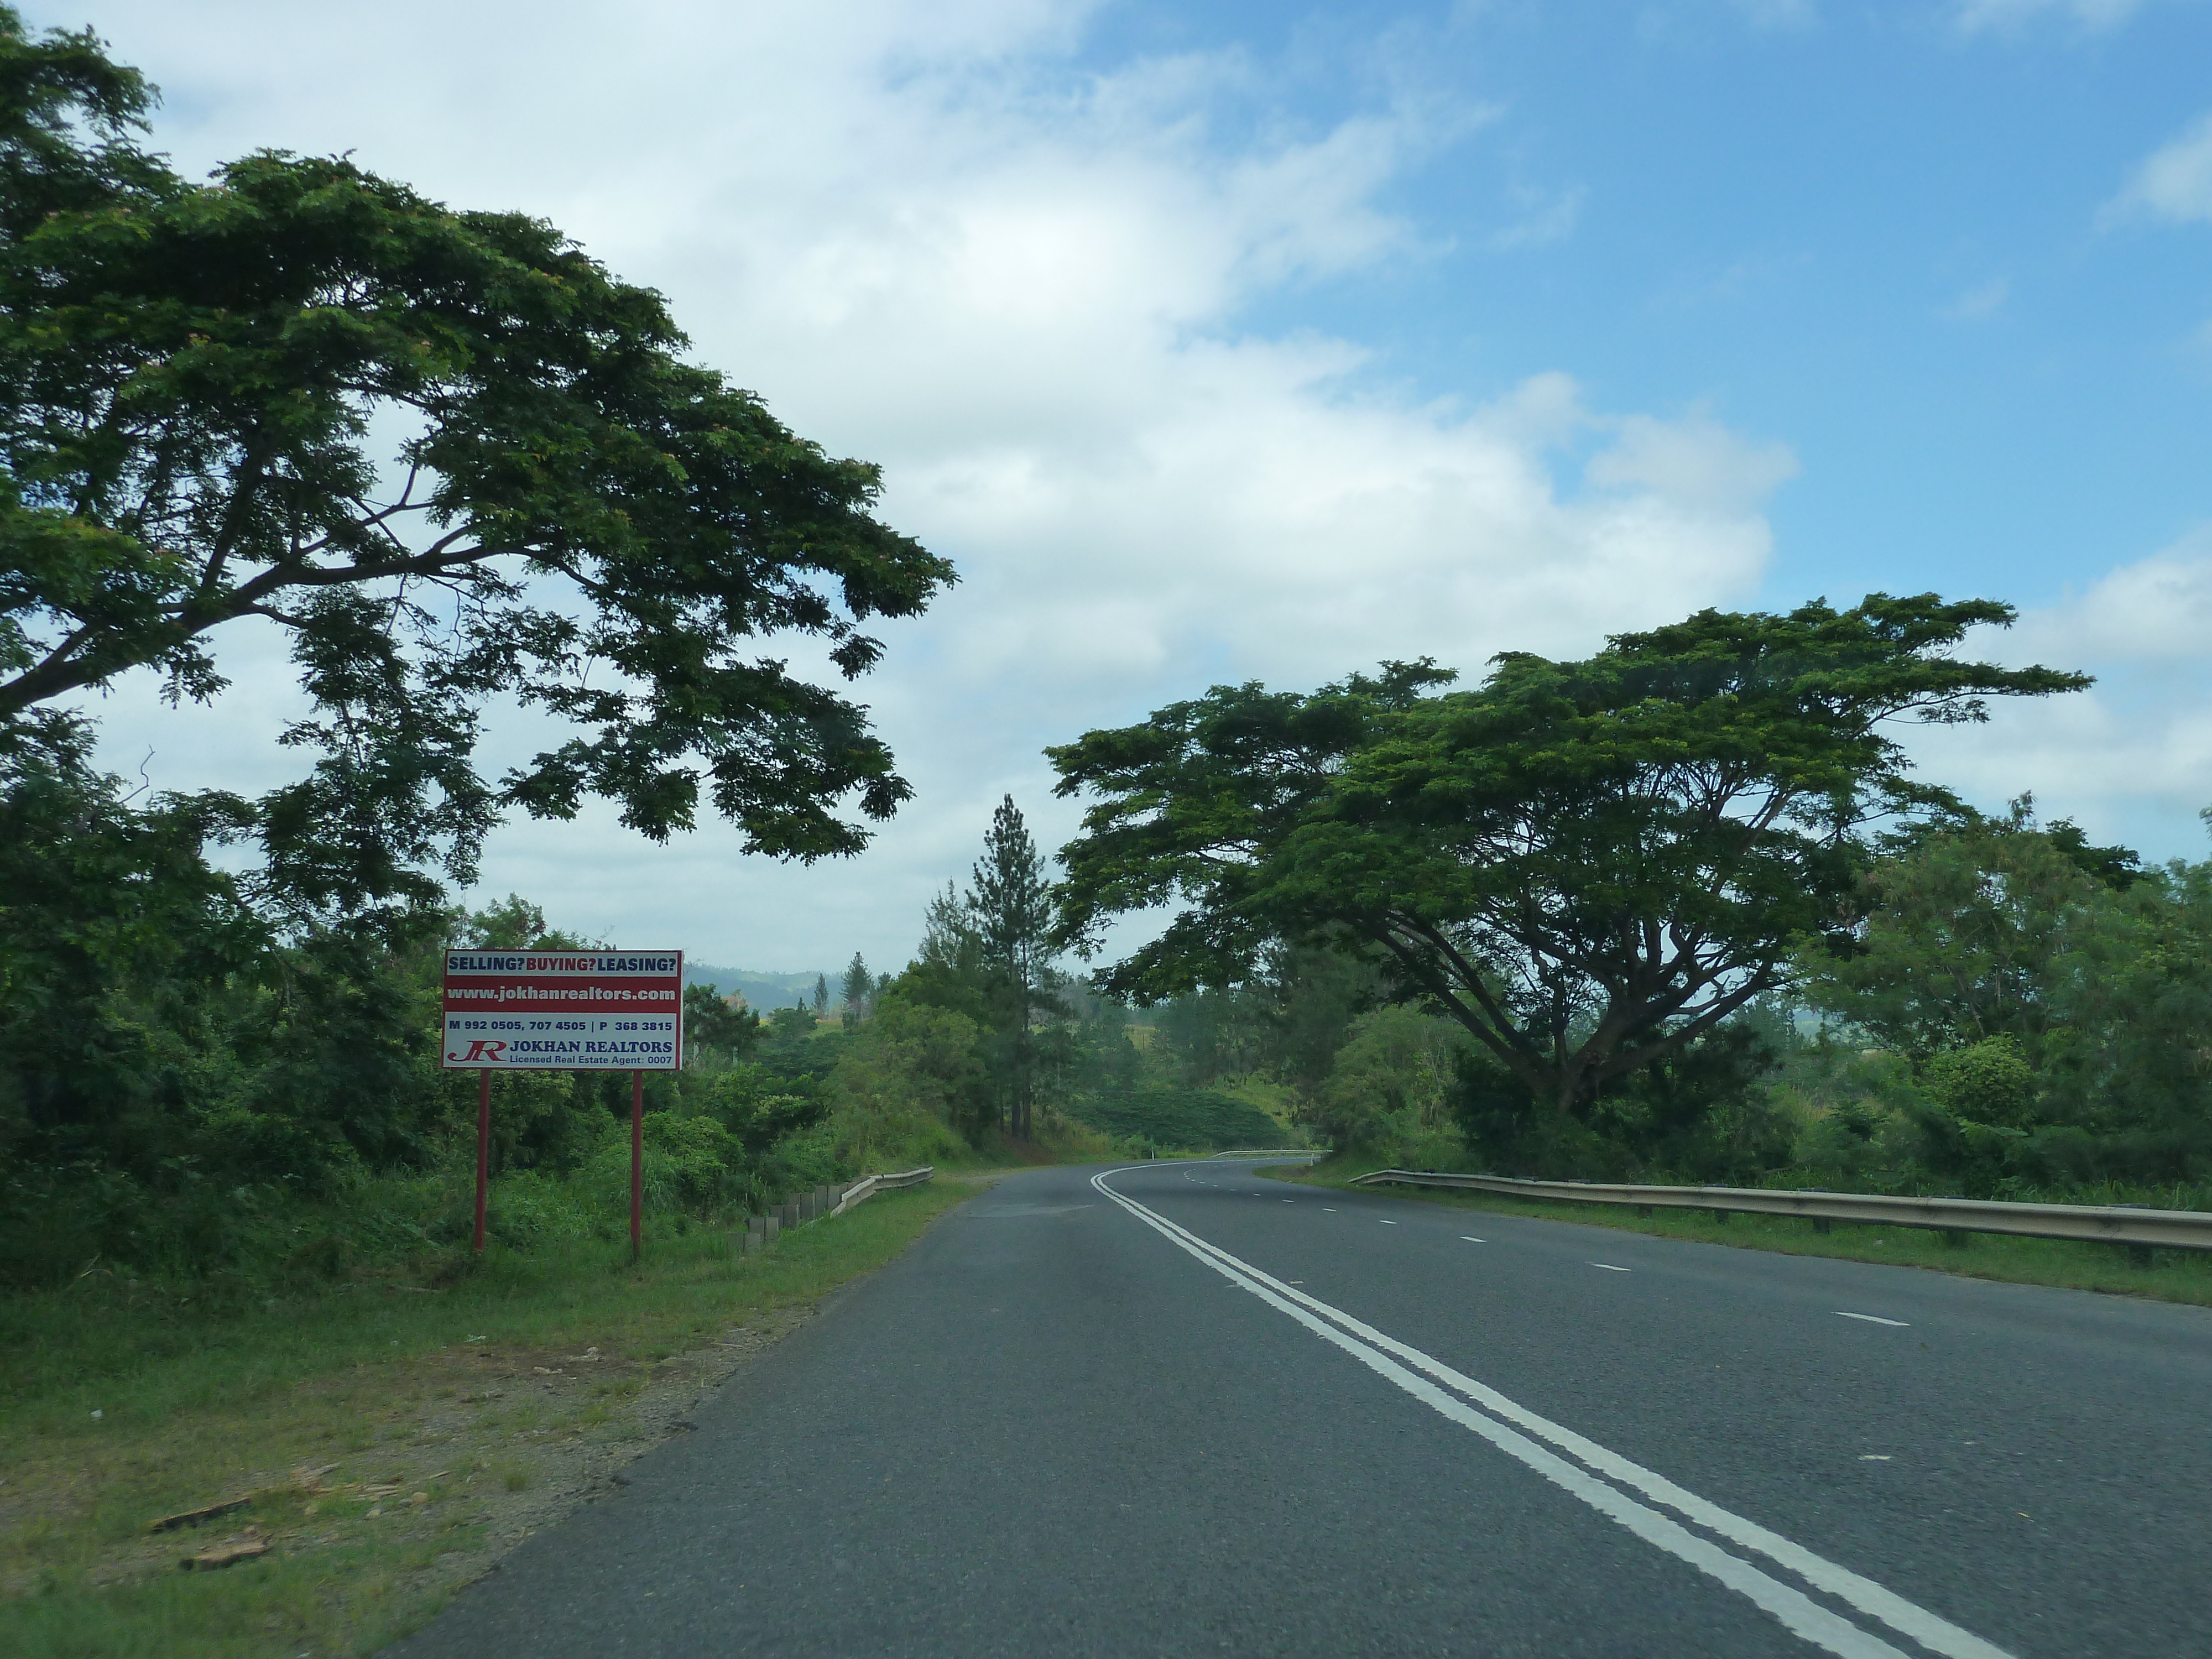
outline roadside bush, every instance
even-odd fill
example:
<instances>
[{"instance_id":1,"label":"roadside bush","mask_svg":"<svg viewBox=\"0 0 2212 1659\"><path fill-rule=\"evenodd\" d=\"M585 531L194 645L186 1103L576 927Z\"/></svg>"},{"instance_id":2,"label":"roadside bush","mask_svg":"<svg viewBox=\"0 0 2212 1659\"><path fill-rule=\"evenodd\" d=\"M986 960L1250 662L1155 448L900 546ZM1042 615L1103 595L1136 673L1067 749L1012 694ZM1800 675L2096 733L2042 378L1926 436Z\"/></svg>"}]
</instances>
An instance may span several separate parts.
<instances>
[{"instance_id":1,"label":"roadside bush","mask_svg":"<svg viewBox=\"0 0 2212 1659\"><path fill-rule=\"evenodd\" d=\"M1068 1115L1112 1136L1142 1139L1158 1147L1182 1150L1216 1150L1267 1146L1285 1139L1283 1127L1268 1113L1225 1094L1200 1090L1149 1088L1104 1095L1069 1106Z\"/></svg>"},{"instance_id":2,"label":"roadside bush","mask_svg":"<svg viewBox=\"0 0 2212 1659\"><path fill-rule=\"evenodd\" d=\"M2036 1075L2021 1053L2018 1040L2008 1034L1988 1038L1967 1047L1938 1053L1928 1063L1926 1079L1929 1091L1953 1117L1978 1124L2020 1130L2032 1116L2038 1091Z\"/></svg>"},{"instance_id":3,"label":"roadside bush","mask_svg":"<svg viewBox=\"0 0 2212 1659\"><path fill-rule=\"evenodd\" d=\"M1335 1145L1374 1148L1406 1147L1436 1136L1453 1122L1452 1103L1460 1068L1471 1056L1476 1045L1462 1027L1448 1020L1402 1005L1390 1005L1371 1010L1353 1020L1326 1074L1300 1104L1299 1121L1314 1127Z\"/></svg>"},{"instance_id":4,"label":"roadside bush","mask_svg":"<svg viewBox=\"0 0 2212 1659\"><path fill-rule=\"evenodd\" d=\"M714 1118L649 1112L643 1115L641 1174L645 1205L655 1213L681 1212L705 1218L749 1206L760 1194L742 1142ZM608 1142L593 1156L584 1177L599 1212L627 1218L629 1209L631 1161L629 1138L626 1133Z\"/></svg>"}]
</instances>

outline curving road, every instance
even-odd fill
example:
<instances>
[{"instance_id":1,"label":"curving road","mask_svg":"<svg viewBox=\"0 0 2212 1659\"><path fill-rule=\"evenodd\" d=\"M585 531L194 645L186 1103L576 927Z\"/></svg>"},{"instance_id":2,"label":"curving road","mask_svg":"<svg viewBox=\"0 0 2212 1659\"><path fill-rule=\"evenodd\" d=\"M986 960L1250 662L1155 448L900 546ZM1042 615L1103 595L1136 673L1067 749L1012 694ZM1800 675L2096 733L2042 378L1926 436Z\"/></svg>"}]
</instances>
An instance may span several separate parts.
<instances>
[{"instance_id":1,"label":"curving road","mask_svg":"<svg viewBox=\"0 0 2212 1659\"><path fill-rule=\"evenodd\" d=\"M2204 1310L1673 1241L1269 1182L1243 1164L1167 1164L1020 1175L951 1213L893 1266L849 1290L696 1413L699 1430L632 1466L630 1486L526 1545L396 1653L410 1659L661 1656L1297 1655L2045 1656L2212 1655L2212 1315Z\"/></svg>"}]
</instances>

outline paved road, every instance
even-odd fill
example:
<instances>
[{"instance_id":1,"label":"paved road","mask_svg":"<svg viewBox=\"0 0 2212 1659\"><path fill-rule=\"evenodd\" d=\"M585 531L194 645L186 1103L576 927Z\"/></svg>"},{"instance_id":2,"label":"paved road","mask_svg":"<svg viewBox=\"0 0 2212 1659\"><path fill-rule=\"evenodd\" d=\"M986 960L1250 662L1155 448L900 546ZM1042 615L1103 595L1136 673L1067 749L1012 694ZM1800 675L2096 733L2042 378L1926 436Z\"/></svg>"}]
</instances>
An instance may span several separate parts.
<instances>
[{"instance_id":1,"label":"paved road","mask_svg":"<svg viewBox=\"0 0 2212 1659\"><path fill-rule=\"evenodd\" d=\"M661 1656L1297 1655L2048 1656L2212 1655L2212 1316L2205 1311L1712 1246L1285 1186L1234 1165L1174 1164L1022 1175L950 1214L893 1267L850 1289L699 1411L699 1429L634 1466L631 1486L532 1541L397 1653L408 1659Z\"/></svg>"}]
</instances>

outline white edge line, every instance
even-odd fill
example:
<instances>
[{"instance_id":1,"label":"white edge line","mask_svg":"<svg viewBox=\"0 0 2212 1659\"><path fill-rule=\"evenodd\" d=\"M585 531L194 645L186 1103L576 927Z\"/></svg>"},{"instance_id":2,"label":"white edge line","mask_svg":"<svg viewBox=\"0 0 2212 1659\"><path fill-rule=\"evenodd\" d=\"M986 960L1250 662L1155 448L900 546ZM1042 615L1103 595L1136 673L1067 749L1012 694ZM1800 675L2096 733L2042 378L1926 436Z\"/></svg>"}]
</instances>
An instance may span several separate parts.
<instances>
[{"instance_id":1,"label":"white edge line","mask_svg":"<svg viewBox=\"0 0 2212 1659\"><path fill-rule=\"evenodd\" d=\"M1259 1285L1328 1318L1389 1354L1402 1358L1495 1414L1568 1452L1588 1466L1638 1491L1738 1545L1765 1555L1825 1592L1838 1597L1949 1659L2015 1659L2015 1656L1870 1580L1684 1489L1673 1482L1524 1407L1465 1375L1277 1279L1105 1186L1107 1176L1146 1166L1132 1165L1099 1172L1091 1184L1194 1254L1220 1258Z\"/></svg>"}]
</instances>

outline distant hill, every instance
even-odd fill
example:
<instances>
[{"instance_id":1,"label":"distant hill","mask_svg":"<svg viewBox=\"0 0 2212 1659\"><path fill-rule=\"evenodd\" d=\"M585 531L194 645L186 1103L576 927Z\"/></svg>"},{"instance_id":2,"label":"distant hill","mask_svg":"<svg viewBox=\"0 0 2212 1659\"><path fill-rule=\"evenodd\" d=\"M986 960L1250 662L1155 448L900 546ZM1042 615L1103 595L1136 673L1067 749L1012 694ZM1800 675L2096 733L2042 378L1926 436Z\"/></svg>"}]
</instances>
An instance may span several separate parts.
<instances>
[{"instance_id":1,"label":"distant hill","mask_svg":"<svg viewBox=\"0 0 2212 1659\"><path fill-rule=\"evenodd\" d=\"M826 975L817 971L784 973L725 968L687 963L684 972L685 983L706 985L725 998L734 993L742 994L750 1006L763 1014L787 1006L804 998L810 1001L817 977L829 977L833 1001L837 994L837 975Z\"/></svg>"},{"instance_id":2,"label":"distant hill","mask_svg":"<svg viewBox=\"0 0 2212 1659\"><path fill-rule=\"evenodd\" d=\"M1112 1134L1142 1136L1159 1146L1196 1150L1279 1147L1289 1133L1268 1114L1239 1099L1209 1091L1155 1088L1120 1092L1067 1107L1069 1115Z\"/></svg>"}]
</instances>

